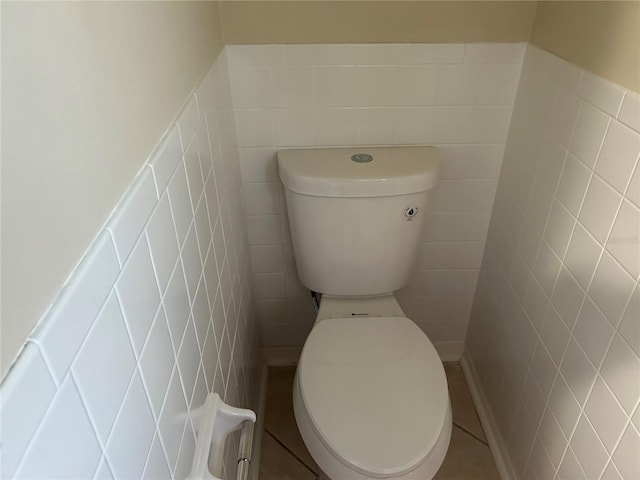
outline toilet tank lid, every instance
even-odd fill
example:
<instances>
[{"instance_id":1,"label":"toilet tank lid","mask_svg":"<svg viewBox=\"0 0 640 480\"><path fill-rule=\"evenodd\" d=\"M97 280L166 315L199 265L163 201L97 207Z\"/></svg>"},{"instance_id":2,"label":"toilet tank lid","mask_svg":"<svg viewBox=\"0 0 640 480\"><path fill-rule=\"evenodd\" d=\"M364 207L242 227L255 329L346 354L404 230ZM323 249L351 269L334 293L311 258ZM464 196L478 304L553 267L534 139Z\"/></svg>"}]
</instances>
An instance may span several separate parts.
<instances>
[{"instance_id":1,"label":"toilet tank lid","mask_svg":"<svg viewBox=\"0 0 640 480\"><path fill-rule=\"evenodd\" d=\"M297 193L313 196L340 197L368 197L402 195L427 191L437 184L439 177L439 154L435 147L360 147L354 148L301 149L281 150L278 154L278 165L280 178L287 189Z\"/></svg>"}]
</instances>

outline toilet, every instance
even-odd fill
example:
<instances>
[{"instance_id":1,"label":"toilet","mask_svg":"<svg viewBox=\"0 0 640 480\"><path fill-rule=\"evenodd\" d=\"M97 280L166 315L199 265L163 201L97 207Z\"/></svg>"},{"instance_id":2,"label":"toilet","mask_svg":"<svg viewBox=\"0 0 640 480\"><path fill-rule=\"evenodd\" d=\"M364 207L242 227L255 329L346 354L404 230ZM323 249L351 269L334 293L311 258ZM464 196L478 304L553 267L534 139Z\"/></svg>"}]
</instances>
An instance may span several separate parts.
<instances>
[{"instance_id":1,"label":"toilet","mask_svg":"<svg viewBox=\"0 0 640 480\"><path fill-rule=\"evenodd\" d=\"M303 348L296 371L293 393L295 419L306 447L322 471L332 480L371 479L432 479L442 463L450 441L452 419L446 378L442 363L432 343L417 325L404 314L393 293L407 284L414 267L422 235L429 192L438 183L439 157L434 147L390 147L386 148L342 148L285 150L278 152L278 170L283 184L296 264L301 282L312 291L321 294L316 320Z\"/></svg>"}]
</instances>

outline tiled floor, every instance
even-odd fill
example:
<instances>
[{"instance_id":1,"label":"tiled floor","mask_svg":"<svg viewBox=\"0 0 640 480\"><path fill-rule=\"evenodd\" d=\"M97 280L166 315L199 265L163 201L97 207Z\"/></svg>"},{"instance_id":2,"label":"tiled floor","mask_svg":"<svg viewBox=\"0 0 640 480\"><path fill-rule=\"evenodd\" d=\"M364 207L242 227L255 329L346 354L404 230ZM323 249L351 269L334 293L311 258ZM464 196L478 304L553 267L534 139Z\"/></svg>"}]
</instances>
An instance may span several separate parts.
<instances>
[{"instance_id":1,"label":"tiled floor","mask_svg":"<svg viewBox=\"0 0 640 480\"><path fill-rule=\"evenodd\" d=\"M259 479L264 480L307 480L322 479L318 467L306 449L296 427L292 403L292 389L295 367L269 368L265 423L265 431L263 437ZM445 368L448 380L454 422L449 450L442 466L434 478L438 480L499 480L499 475L490 451L459 363L447 362Z\"/></svg>"}]
</instances>

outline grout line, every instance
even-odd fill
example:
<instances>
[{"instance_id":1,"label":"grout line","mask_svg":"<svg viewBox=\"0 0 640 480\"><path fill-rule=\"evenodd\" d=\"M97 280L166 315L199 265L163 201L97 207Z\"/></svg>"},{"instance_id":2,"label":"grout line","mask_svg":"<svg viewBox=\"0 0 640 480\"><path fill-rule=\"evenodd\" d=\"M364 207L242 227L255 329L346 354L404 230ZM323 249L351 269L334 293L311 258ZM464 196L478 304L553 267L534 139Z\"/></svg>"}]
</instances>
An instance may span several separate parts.
<instances>
[{"instance_id":1,"label":"grout line","mask_svg":"<svg viewBox=\"0 0 640 480\"><path fill-rule=\"evenodd\" d=\"M318 472L314 471L310 466L299 457L282 442L273 434L269 430L265 428L265 432L271 437L282 447L309 471L316 477L318 476Z\"/></svg>"},{"instance_id":2,"label":"grout line","mask_svg":"<svg viewBox=\"0 0 640 480\"><path fill-rule=\"evenodd\" d=\"M453 425L476 440L484 445L488 447L489 446L487 441L483 440L465 428L453 421Z\"/></svg>"}]
</instances>

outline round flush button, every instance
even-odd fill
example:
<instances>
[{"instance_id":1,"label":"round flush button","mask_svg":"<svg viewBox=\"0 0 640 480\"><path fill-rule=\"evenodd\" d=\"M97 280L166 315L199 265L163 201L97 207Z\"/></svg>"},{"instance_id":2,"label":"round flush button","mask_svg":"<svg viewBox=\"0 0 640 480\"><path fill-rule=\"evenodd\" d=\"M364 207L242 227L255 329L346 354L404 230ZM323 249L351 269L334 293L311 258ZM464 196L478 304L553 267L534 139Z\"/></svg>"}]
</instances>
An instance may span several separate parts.
<instances>
[{"instance_id":1,"label":"round flush button","mask_svg":"<svg viewBox=\"0 0 640 480\"><path fill-rule=\"evenodd\" d=\"M351 160L358 163L366 163L370 162L374 159L371 155L363 153L359 153L351 156Z\"/></svg>"}]
</instances>

